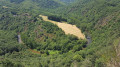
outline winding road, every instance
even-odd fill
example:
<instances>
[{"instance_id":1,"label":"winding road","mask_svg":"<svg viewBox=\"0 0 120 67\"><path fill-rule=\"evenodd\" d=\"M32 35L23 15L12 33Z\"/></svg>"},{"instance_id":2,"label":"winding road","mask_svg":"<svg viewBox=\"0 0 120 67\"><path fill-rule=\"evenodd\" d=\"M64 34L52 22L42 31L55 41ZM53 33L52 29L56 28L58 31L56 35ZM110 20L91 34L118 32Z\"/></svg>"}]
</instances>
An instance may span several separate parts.
<instances>
[{"instance_id":1,"label":"winding road","mask_svg":"<svg viewBox=\"0 0 120 67\"><path fill-rule=\"evenodd\" d=\"M22 44L23 43L21 39L21 35L18 35L18 40L19 44Z\"/></svg>"}]
</instances>

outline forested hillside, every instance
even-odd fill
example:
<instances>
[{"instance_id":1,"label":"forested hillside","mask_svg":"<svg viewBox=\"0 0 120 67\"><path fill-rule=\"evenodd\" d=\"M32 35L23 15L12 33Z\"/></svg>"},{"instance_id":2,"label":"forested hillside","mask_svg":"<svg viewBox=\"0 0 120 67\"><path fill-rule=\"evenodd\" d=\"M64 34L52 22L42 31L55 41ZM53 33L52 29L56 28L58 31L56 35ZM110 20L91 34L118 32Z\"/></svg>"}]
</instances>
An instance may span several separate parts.
<instances>
[{"instance_id":1,"label":"forested hillside","mask_svg":"<svg viewBox=\"0 0 120 67\"><path fill-rule=\"evenodd\" d=\"M120 1L118 0L0 0L0 66L3 67L120 67L120 14ZM66 35L64 31L56 25L53 24L49 22L44 21L39 15L47 15L50 20L57 21L62 23L65 22L67 23L76 25L78 28L82 30L86 37L86 39L78 39L76 36L72 35ZM18 38L18 36L20 36L22 41L23 42L19 43Z\"/></svg>"}]
</instances>

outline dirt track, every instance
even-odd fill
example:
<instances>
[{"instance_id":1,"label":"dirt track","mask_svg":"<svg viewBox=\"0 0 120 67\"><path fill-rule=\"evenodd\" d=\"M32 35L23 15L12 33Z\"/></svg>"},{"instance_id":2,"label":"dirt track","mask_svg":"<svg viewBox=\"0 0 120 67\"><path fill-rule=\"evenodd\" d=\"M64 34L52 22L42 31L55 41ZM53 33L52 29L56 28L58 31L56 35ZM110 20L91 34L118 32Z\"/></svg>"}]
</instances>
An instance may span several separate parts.
<instances>
[{"instance_id":1,"label":"dirt track","mask_svg":"<svg viewBox=\"0 0 120 67\"><path fill-rule=\"evenodd\" d=\"M44 21L47 21L52 23L55 24L65 32L65 34L71 34L76 36L80 39L85 39L85 35L81 32L81 30L74 25L69 24L65 23L56 22L56 21L49 20L47 16L39 15L39 16L43 18Z\"/></svg>"},{"instance_id":2,"label":"dirt track","mask_svg":"<svg viewBox=\"0 0 120 67\"><path fill-rule=\"evenodd\" d=\"M34 49L29 49L30 51L36 54L40 54L40 52L38 51L32 50Z\"/></svg>"}]
</instances>

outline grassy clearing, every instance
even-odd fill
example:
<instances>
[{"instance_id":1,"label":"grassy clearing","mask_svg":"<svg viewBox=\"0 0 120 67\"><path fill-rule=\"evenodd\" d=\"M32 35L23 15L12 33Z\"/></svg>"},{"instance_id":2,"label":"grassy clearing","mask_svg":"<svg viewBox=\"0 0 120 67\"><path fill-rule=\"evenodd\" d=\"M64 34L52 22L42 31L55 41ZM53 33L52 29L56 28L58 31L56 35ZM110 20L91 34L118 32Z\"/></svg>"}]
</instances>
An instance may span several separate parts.
<instances>
[{"instance_id":1,"label":"grassy clearing","mask_svg":"<svg viewBox=\"0 0 120 67\"><path fill-rule=\"evenodd\" d=\"M47 21L52 23L55 24L65 32L65 34L71 34L76 36L80 39L85 39L85 35L81 32L81 30L74 25L69 24L65 23L56 22L56 21L49 20L47 16L39 15L39 16L43 18L44 21Z\"/></svg>"}]
</instances>

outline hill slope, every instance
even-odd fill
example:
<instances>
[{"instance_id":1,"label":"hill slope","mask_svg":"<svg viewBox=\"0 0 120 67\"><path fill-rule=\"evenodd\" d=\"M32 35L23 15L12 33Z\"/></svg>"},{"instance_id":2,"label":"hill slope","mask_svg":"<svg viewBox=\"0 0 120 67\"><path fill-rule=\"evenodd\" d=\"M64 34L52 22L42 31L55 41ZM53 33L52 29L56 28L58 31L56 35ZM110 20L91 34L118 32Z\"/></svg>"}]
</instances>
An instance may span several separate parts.
<instances>
[{"instance_id":1,"label":"hill slope","mask_svg":"<svg viewBox=\"0 0 120 67\"><path fill-rule=\"evenodd\" d=\"M0 56L0 66L2 66L9 67L7 66L16 67L36 67L88 67L120 67L120 48L119 50L120 44L120 13L120 1L118 0L76 0L76 2L66 5L62 4L61 2L67 3L66 2L66 0L58 0L60 1L54 0L9 0L11 1L5 0L1 0L0 3L0 45ZM71 35L65 35L65 33L59 28L55 25L48 22L43 21L43 20L39 15L41 14L46 15L51 18L51 17L56 18L52 20L57 20L61 21L61 18L66 20L69 24L74 24L82 30L85 34L88 39L92 37L92 43L88 44L87 45L86 40L77 39L75 36ZM24 45L18 44L17 40L17 36L18 34L22 36L21 37L24 43ZM36 54L31 52L29 48L38 52L40 52L40 54ZM73 2L73 0L69 0L70 2Z\"/></svg>"},{"instance_id":2,"label":"hill slope","mask_svg":"<svg viewBox=\"0 0 120 67\"><path fill-rule=\"evenodd\" d=\"M86 50L91 52L89 53L93 53L95 59L96 56L95 64L97 67L101 67L101 65L105 66L106 67L105 64L111 67L119 67L120 60L115 60L118 58L120 58L118 53L119 49L115 47L119 45L120 45L119 43L120 41L118 41L120 36L120 20L119 22L120 14L120 2L119 0L113 1L115 0L106 1L108 0L102 0L98 1L94 0L81 0L75 4L72 5L65 8L61 8L60 10L65 10L60 12L61 13L63 13L63 16L70 18L70 21L68 21L72 24L75 24L83 30L87 34L92 36L92 41L94 41L90 44L88 49ZM59 13L58 11L57 15ZM59 11L59 9L57 10ZM117 49L117 53L116 51ZM98 62L98 66L97 64ZM116 43L116 46L115 45Z\"/></svg>"}]
</instances>

